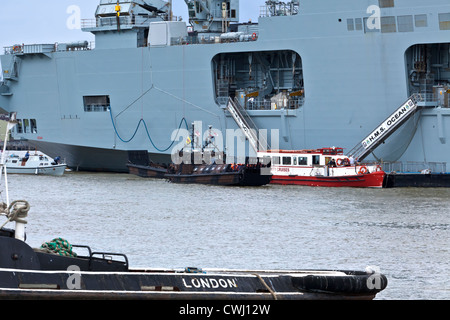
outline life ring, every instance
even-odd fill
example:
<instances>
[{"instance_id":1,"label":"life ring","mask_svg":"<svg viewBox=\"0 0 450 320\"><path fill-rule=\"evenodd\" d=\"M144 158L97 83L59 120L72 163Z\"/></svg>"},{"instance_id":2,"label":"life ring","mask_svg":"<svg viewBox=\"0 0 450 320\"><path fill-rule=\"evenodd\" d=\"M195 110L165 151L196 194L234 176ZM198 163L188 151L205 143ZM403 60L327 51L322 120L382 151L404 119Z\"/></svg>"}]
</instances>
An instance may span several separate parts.
<instances>
[{"instance_id":1,"label":"life ring","mask_svg":"<svg viewBox=\"0 0 450 320\"><path fill-rule=\"evenodd\" d=\"M377 165L376 169L377 173L378 171L382 171L382 167L379 165Z\"/></svg>"},{"instance_id":2,"label":"life ring","mask_svg":"<svg viewBox=\"0 0 450 320\"><path fill-rule=\"evenodd\" d=\"M19 53L21 48L19 47L21 46L13 46L13 50L15 53Z\"/></svg>"},{"instance_id":3,"label":"life ring","mask_svg":"<svg viewBox=\"0 0 450 320\"><path fill-rule=\"evenodd\" d=\"M343 162L343 159L337 159L336 164L338 165L336 166L341 166Z\"/></svg>"},{"instance_id":4,"label":"life ring","mask_svg":"<svg viewBox=\"0 0 450 320\"><path fill-rule=\"evenodd\" d=\"M363 166L364 167L361 167L358 173L359 174L367 174L368 172L368 171L367 167Z\"/></svg>"},{"instance_id":5,"label":"life ring","mask_svg":"<svg viewBox=\"0 0 450 320\"><path fill-rule=\"evenodd\" d=\"M258 34L254 33L252 35L252 40L255 41L257 40L257 35Z\"/></svg>"}]
</instances>

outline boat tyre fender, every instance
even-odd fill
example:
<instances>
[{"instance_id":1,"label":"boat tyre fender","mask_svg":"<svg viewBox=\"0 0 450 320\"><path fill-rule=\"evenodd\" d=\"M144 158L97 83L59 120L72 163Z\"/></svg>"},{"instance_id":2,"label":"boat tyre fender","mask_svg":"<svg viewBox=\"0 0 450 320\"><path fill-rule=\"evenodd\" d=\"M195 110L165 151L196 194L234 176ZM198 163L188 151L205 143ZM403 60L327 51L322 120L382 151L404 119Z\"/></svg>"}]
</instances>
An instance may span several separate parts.
<instances>
[{"instance_id":1,"label":"boat tyre fender","mask_svg":"<svg viewBox=\"0 0 450 320\"><path fill-rule=\"evenodd\" d=\"M381 274L365 274L357 272L359 273L348 274L348 277L336 276L309 275L304 277L296 277L292 279L292 283L298 290L306 292L327 292L333 294L343 294L366 295L375 294L385 289L388 281L385 275Z\"/></svg>"},{"instance_id":2,"label":"boat tyre fender","mask_svg":"<svg viewBox=\"0 0 450 320\"><path fill-rule=\"evenodd\" d=\"M362 166L364 167L361 167L358 173L359 174L367 174L368 172L368 170L366 166Z\"/></svg>"}]
</instances>

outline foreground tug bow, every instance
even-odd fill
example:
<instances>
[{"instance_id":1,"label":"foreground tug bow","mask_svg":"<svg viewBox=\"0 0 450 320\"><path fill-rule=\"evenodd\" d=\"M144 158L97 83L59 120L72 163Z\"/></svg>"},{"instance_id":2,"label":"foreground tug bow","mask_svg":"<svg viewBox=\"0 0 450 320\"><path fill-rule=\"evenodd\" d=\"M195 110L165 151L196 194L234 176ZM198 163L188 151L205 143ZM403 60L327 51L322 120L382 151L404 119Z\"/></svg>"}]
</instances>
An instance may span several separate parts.
<instances>
[{"instance_id":1,"label":"foreground tug bow","mask_svg":"<svg viewBox=\"0 0 450 320\"><path fill-rule=\"evenodd\" d=\"M7 219L0 228L0 299L181 299L195 300L200 299L251 299L255 300L282 299L372 299L387 286L387 278L378 272L369 269L363 272L355 271L323 270L231 270L187 268L183 269L130 269L127 255L108 252L93 252L89 246L70 245L65 239L57 238L36 249L29 246L25 241L25 227L30 206L27 201L15 201L9 203L8 191L6 192L7 203L1 205L1 212ZM7 191L6 169L2 160L2 172L5 178L5 187ZM15 230L4 228L10 221L15 223ZM85 255L76 254L74 250L87 252Z\"/></svg>"},{"instance_id":2,"label":"foreground tug bow","mask_svg":"<svg viewBox=\"0 0 450 320\"><path fill-rule=\"evenodd\" d=\"M212 300L216 299L289 300L300 299L373 299L377 293L383 290L387 284L386 276L378 273L352 271L302 270L237 270L201 269L192 268L164 270L148 269L130 269L126 255L112 253L94 252L87 246L72 246L72 248L82 248L89 253L85 256L62 255L41 249L33 249L23 241L15 238L16 231L3 229L0 233L0 299L7 299L145 299L187 299L191 300L204 299Z\"/></svg>"}]
</instances>

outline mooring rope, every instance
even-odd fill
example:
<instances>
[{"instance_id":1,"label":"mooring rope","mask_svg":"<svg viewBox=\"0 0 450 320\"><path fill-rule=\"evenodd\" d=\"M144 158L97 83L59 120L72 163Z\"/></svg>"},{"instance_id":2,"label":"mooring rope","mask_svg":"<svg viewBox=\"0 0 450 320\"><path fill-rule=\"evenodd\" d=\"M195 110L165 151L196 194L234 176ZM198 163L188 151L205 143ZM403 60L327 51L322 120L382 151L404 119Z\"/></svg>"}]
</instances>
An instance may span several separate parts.
<instances>
[{"instance_id":1,"label":"mooring rope","mask_svg":"<svg viewBox=\"0 0 450 320\"><path fill-rule=\"evenodd\" d=\"M12 222L17 222L25 224L28 222L24 219L27 217L30 207L29 203L27 201L23 200L15 200L8 206L4 203L0 203L0 214L6 215L7 219L7 220L0 228L3 228L7 223Z\"/></svg>"},{"instance_id":2,"label":"mooring rope","mask_svg":"<svg viewBox=\"0 0 450 320\"><path fill-rule=\"evenodd\" d=\"M267 284L262 277L258 274L252 274L255 275L257 277L264 286L271 294L273 296L274 300L277 300L277 296L274 290L267 285Z\"/></svg>"},{"instance_id":3,"label":"mooring rope","mask_svg":"<svg viewBox=\"0 0 450 320\"><path fill-rule=\"evenodd\" d=\"M78 255L76 253L72 251L72 245L66 240L62 238L56 238L48 242L46 242L41 245L41 249L43 249L50 253L58 254L62 256L66 256L75 257Z\"/></svg>"}]
</instances>

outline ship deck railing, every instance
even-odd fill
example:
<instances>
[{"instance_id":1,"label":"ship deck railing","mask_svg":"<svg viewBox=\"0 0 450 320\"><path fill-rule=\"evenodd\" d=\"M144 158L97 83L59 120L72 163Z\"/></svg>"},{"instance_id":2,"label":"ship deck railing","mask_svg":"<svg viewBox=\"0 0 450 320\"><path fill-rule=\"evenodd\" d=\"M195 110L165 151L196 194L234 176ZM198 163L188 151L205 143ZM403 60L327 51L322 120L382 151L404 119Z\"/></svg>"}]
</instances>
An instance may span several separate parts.
<instances>
[{"instance_id":1,"label":"ship deck railing","mask_svg":"<svg viewBox=\"0 0 450 320\"><path fill-rule=\"evenodd\" d=\"M98 17L94 19L81 19L81 28L86 29L106 27L117 27L117 17L115 16L113 17ZM149 17L135 16L121 16L119 19L121 27L129 26L134 27L149 27L150 23L153 20Z\"/></svg>"},{"instance_id":2,"label":"ship deck railing","mask_svg":"<svg viewBox=\"0 0 450 320\"><path fill-rule=\"evenodd\" d=\"M274 110L286 109L290 110L294 110L298 109L303 106L305 101L304 96L297 99L289 99L286 106L279 107L279 106L275 107L270 99L259 99L252 101L247 101L244 108L246 110L259 110L263 111ZM228 97L222 97L220 96L216 98L219 105L223 105L224 109L228 101Z\"/></svg>"},{"instance_id":3,"label":"ship deck railing","mask_svg":"<svg viewBox=\"0 0 450 320\"><path fill-rule=\"evenodd\" d=\"M424 108L434 108L438 107L443 108L450 108L450 93L447 93L445 98L443 99L439 99L437 95L437 93L427 92L415 92L418 93L422 98L422 100L417 103L418 106Z\"/></svg>"},{"instance_id":4,"label":"ship deck railing","mask_svg":"<svg viewBox=\"0 0 450 320\"><path fill-rule=\"evenodd\" d=\"M288 16L297 15L299 12L299 0L295 1L286 2L288 3L277 1L266 1L266 5L264 6L260 6L260 17L283 16Z\"/></svg>"},{"instance_id":5,"label":"ship deck railing","mask_svg":"<svg viewBox=\"0 0 450 320\"><path fill-rule=\"evenodd\" d=\"M95 42L91 41L92 42L85 41L81 41L77 43L64 43L42 44L24 44L4 47L4 55L15 55L38 54L44 54L61 51L69 51L92 50L95 48Z\"/></svg>"},{"instance_id":6,"label":"ship deck railing","mask_svg":"<svg viewBox=\"0 0 450 320\"><path fill-rule=\"evenodd\" d=\"M282 108L291 110L298 109L302 106L304 105L304 97L301 97L297 99L289 99L286 106L278 107L279 106L274 106L271 100L266 99L262 100L257 100L253 102L248 101L246 107L247 110L277 110Z\"/></svg>"},{"instance_id":7,"label":"ship deck railing","mask_svg":"<svg viewBox=\"0 0 450 320\"><path fill-rule=\"evenodd\" d=\"M382 166L384 171L390 173L388 172L416 173L420 173L425 170L429 170L430 172L437 173L446 173L447 171L445 162L421 162L408 161L404 162L383 162Z\"/></svg>"}]
</instances>

